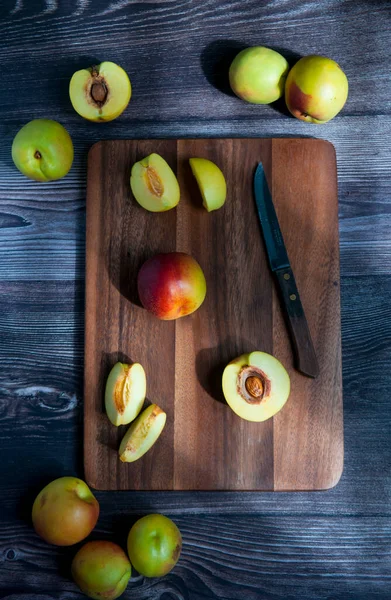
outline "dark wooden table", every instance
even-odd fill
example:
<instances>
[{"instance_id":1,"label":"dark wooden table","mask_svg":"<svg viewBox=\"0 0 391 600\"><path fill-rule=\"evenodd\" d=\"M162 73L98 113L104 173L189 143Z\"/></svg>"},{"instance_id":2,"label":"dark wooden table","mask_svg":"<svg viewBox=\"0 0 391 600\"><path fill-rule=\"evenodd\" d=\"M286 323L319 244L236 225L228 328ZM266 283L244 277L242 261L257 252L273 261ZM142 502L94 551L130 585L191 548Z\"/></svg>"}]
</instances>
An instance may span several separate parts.
<instances>
[{"instance_id":1,"label":"dark wooden table","mask_svg":"<svg viewBox=\"0 0 391 600\"><path fill-rule=\"evenodd\" d=\"M345 470L339 485L322 493L97 493L102 513L93 536L124 542L128 528L139 515L160 511L174 518L184 535L182 560L171 574L160 580L133 579L124 598L172 600L230 599L385 600L391 597L390 443L391 343L391 78L390 74L391 8L389 1L356 0L316 2L241 0L207 2L164 0L144 3L131 0L2 0L0 8L0 62L1 68L0 137L0 450L0 598L23 600L74 599L83 597L70 579L69 566L74 550L50 547L34 534L30 521L31 504L38 490L51 479L68 474L82 475L82 415L86 162L87 150L98 139L195 136L313 136L330 140L336 146L339 179L345 444ZM271 107L249 106L227 92L226 71L231 59L240 48L258 43L283 50L289 58L318 52L338 60L349 77L350 95L342 114L324 126L301 123ZM11 141L24 122L41 117L57 119L67 127L75 143L75 163L69 175L57 183L37 184L26 179L12 166ZM111 124L91 124L75 114L68 99L68 83L74 70L103 60L113 60L128 70L133 86L133 98L125 113Z\"/></svg>"}]
</instances>

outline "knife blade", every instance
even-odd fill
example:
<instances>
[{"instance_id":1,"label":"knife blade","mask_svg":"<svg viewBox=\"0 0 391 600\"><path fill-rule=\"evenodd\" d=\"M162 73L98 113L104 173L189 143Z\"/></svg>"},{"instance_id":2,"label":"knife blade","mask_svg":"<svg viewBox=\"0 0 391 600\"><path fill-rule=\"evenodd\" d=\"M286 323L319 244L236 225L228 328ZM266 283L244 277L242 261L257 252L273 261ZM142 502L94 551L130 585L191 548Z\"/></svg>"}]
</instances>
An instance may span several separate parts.
<instances>
[{"instance_id":1,"label":"knife blade","mask_svg":"<svg viewBox=\"0 0 391 600\"><path fill-rule=\"evenodd\" d=\"M257 211L270 267L276 279L280 294L280 298L290 335L292 347L294 353L296 369L305 375L314 378L320 373L317 360L308 325L288 256L262 163L259 163L256 169L254 179L254 192Z\"/></svg>"}]
</instances>

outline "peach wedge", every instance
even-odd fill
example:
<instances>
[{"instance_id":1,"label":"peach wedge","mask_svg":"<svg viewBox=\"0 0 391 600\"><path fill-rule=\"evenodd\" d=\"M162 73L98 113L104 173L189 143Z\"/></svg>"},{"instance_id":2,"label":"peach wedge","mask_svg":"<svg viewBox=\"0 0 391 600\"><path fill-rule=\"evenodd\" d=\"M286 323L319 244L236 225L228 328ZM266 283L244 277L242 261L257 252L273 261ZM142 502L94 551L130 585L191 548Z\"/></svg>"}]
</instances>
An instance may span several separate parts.
<instances>
[{"instance_id":1,"label":"peach wedge","mask_svg":"<svg viewBox=\"0 0 391 600\"><path fill-rule=\"evenodd\" d=\"M146 379L145 372L141 364L137 363L130 365L117 362L110 371L106 384L105 395L105 405L107 416L112 423L117 426L127 424L134 420L139 413L143 405L146 394Z\"/></svg>"},{"instance_id":2,"label":"peach wedge","mask_svg":"<svg viewBox=\"0 0 391 600\"><path fill-rule=\"evenodd\" d=\"M225 177L220 169L216 164L209 160L204 158L191 158L189 161L193 174L198 184L203 201L203 205L208 212L221 208L224 204L226 199L227 189Z\"/></svg>"},{"instance_id":3,"label":"peach wedge","mask_svg":"<svg viewBox=\"0 0 391 600\"><path fill-rule=\"evenodd\" d=\"M162 431L166 422L166 413L159 407L155 404L152 404L140 414L136 420L132 423L121 442L119 450L119 457L122 462L134 462L143 456L152 446L156 442Z\"/></svg>"},{"instance_id":4,"label":"peach wedge","mask_svg":"<svg viewBox=\"0 0 391 600\"><path fill-rule=\"evenodd\" d=\"M178 181L174 173L166 161L159 154L153 153L133 165L131 172L130 183L132 192L137 202L145 209L152 212L161 212L169 210L175 207L178 203L180 199L180 191Z\"/></svg>"}]
</instances>

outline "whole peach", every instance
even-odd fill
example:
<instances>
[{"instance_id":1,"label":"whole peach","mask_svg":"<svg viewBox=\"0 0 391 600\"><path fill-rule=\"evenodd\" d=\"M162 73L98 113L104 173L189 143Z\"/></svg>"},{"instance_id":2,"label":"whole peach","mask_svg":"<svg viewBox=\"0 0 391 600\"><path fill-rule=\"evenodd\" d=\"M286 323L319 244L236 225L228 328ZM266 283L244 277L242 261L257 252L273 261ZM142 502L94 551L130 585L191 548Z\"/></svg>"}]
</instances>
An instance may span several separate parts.
<instances>
[{"instance_id":1,"label":"whole peach","mask_svg":"<svg viewBox=\"0 0 391 600\"><path fill-rule=\"evenodd\" d=\"M289 67L287 60L280 54L274 50L261 46L255 46L244 49L236 56L231 65L229 71L229 77L231 88L238 97L248 102L258 104L268 104L277 100L283 95L285 82Z\"/></svg>"},{"instance_id":2,"label":"whole peach","mask_svg":"<svg viewBox=\"0 0 391 600\"><path fill-rule=\"evenodd\" d=\"M301 120L317 124L325 123L336 116L344 106L348 95L348 81L346 76L339 65L333 60L322 56L312 55L301 58L293 67L288 74L285 87L285 98L287 106L292 115Z\"/></svg>"},{"instance_id":3,"label":"whole peach","mask_svg":"<svg viewBox=\"0 0 391 600\"><path fill-rule=\"evenodd\" d=\"M15 136L12 146L12 158L16 167L25 175L34 180L42 182L57 180L65 176L69 171L73 163L74 151L72 140L66 129L58 122L48 119L35 119L24 125Z\"/></svg>"},{"instance_id":4,"label":"whole peach","mask_svg":"<svg viewBox=\"0 0 391 600\"><path fill-rule=\"evenodd\" d=\"M165 575L171 571L179 560L182 547L182 537L180 531L175 523L167 517L161 514L149 514L139 519L132 527L129 533L127 544L129 557L134 567L141 574L147 577L160 577Z\"/></svg>"},{"instance_id":5,"label":"whole peach","mask_svg":"<svg viewBox=\"0 0 391 600\"><path fill-rule=\"evenodd\" d=\"M155 255L144 263L138 274L138 291L142 306L159 318L165 320L172 320L190 314L199 308L205 298L206 292L206 282L204 274L198 262L188 254L180 252L172 252Z\"/></svg>"},{"instance_id":6,"label":"whole peach","mask_svg":"<svg viewBox=\"0 0 391 600\"><path fill-rule=\"evenodd\" d=\"M32 512L32 519L35 530L45 541L54 545L65 546L76 544L88 536L95 526L99 515L99 504L85 482L75 477L61 477L51 482L39 493L34 502Z\"/></svg>"},{"instance_id":7,"label":"whole peach","mask_svg":"<svg viewBox=\"0 0 391 600\"><path fill-rule=\"evenodd\" d=\"M77 553L73 560L71 569L73 578L83 593L92 598L98 600L113 600L119 597L123 593L127 586L131 573L131 565L125 553L119 545L108 541L92 541L86 543Z\"/></svg>"}]
</instances>

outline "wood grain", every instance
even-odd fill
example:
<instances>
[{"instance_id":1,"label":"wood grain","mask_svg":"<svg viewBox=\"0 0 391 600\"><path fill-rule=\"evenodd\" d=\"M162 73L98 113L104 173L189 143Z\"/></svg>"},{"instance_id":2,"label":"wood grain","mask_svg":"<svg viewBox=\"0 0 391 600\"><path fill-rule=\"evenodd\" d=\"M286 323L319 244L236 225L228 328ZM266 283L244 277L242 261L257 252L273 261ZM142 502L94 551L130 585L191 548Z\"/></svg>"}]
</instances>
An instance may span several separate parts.
<instances>
[{"instance_id":1,"label":"wood grain","mask_svg":"<svg viewBox=\"0 0 391 600\"><path fill-rule=\"evenodd\" d=\"M228 407L222 394L221 381L223 369L230 360L252 349L272 350L272 327L271 316L272 286L256 217L252 189L252 175L258 160L264 160L266 168L270 168L271 140L179 140L178 145L178 177L182 193L181 203L178 207L177 249L192 254L201 263L207 282L207 297L202 308L190 319L178 321L176 327L176 370L177 378L175 412L175 489L273 490L273 421L256 424L247 422L237 417ZM204 157L218 164L227 177L227 199L223 209L209 214L202 208L200 194L190 170L188 160L192 157ZM240 168L236 160L240 156Z\"/></svg>"},{"instance_id":2,"label":"wood grain","mask_svg":"<svg viewBox=\"0 0 391 600\"><path fill-rule=\"evenodd\" d=\"M69 564L74 551L48 547L34 535L28 518L35 493L52 478L75 473L82 477L82 423L83 391L86 156L93 142L112 138L310 136L331 140L336 149L338 161L345 456L344 474L336 489L315 494L138 492L99 493L101 516L95 535L121 541L128 522L148 511L170 513L185 531L184 561L169 577L153 582L135 577L124 599L199 600L223 598L369 600L389 600L390 579L391 481L388 465L391 461L389 393L390 387L391 295L391 84L389 73L390 0L268 1L194 3L189 0L140 3L123 0L3 0L0 9L2 96L0 107L0 419L1 474L0 549L0 597L12 600L83 599L69 578ZM283 49L284 55L325 54L338 60L349 76L349 99L341 115L320 127L300 123L270 106L252 107L227 94L227 67L237 50L256 43ZM57 182L39 185L21 176L12 165L10 147L17 130L34 116L58 119L71 133L75 147L75 161L69 176ZM73 71L107 57L126 67L132 79L133 99L119 119L101 126L86 122L73 111L68 98L68 84Z\"/></svg>"},{"instance_id":3,"label":"wood grain","mask_svg":"<svg viewBox=\"0 0 391 600\"><path fill-rule=\"evenodd\" d=\"M282 516L278 519L264 514L261 519L240 515L222 517L218 515L199 517L188 515L173 518L185 536L180 562L172 573L161 579L147 579L134 574L123 596L124 600L164 600L168 598L177 600L209 598L215 600L222 598L260 600L271 598L315 598L321 600L336 598L352 600L380 599L386 600L386 583L390 576L389 547L391 540L387 519L371 517L359 518L342 516L335 520L316 515ZM10 542L6 529L0 539L0 551L4 557L2 568L3 598L45 600L50 598L80 600L84 597L70 579L69 570L75 548L51 548L36 536L32 536L26 528L18 527L13 533L15 542ZM128 529L134 521L127 518L125 514L116 516L108 510L101 521L100 539L114 539L125 548ZM356 560L358 550L366 556L358 572ZM46 579L42 587L34 569L45 572ZM249 561L247 540L251 540L253 553ZM292 574L288 573L285 564L291 565ZM23 595L28 582L29 595ZM213 568L220 574L214 575Z\"/></svg>"},{"instance_id":4,"label":"wood grain","mask_svg":"<svg viewBox=\"0 0 391 600\"><path fill-rule=\"evenodd\" d=\"M84 424L85 471L88 483L98 489L171 490L310 490L334 487L342 473L343 451L340 340L338 218L335 153L332 145L319 140L203 139L191 140L101 142L91 149L88 162ZM282 229L287 232L287 247L313 335L321 372L313 382L294 370L292 352L262 242L252 190L254 169L260 160L268 172ZM151 452L131 466L118 461L117 449L125 428L113 428L103 409L104 387L108 372L117 360L141 362L146 370L149 400L158 403L167 413L168 426ZM137 273L142 263L155 253L175 250L191 254L203 268L207 282L207 297L202 307L190 317L167 323L152 317L140 307L136 289ZM256 349L266 351L280 358L292 377L292 387L288 405L280 415L263 423L252 423L239 418L228 407L220 389L223 367L236 356ZM178 174L182 198L176 210L156 215L141 208L130 193L129 175L132 164L154 151L163 155ZM223 209L209 214L202 208L200 194L189 167L189 158L196 156L211 159L227 174L228 196Z\"/></svg>"},{"instance_id":5,"label":"wood grain","mask_svg":"<svg viewBox=\"0 0 391 600\"><path fill-rule=\"evenodd\" d=\"M273 147L272 163L274 173L288 173L287 167L295 156L294 167L291 172L291 181L287 185L286 177L272 176L272 191L292 268L296 278L321 373L315 380L304 379L297 371L290 371L292 391L295 402L290 403L289 411L282 411L274 417L275 451L275 485L277 489L306 489L309 480L313 482L313 488L334 486L341 476L343 459L341 365L340 332L338 326L340 319L339 265L337 185L335 155L332 145L324 142L310 141L304 144L292 139L291 145L282 146L279 152ZM283 327L283 317L279 302L273 304L273 322L275 334L274 351L284 364L292 364L292 352ZM308 158L311 152L319 152L318 160Z\"/></svg>"}]
</instances>

